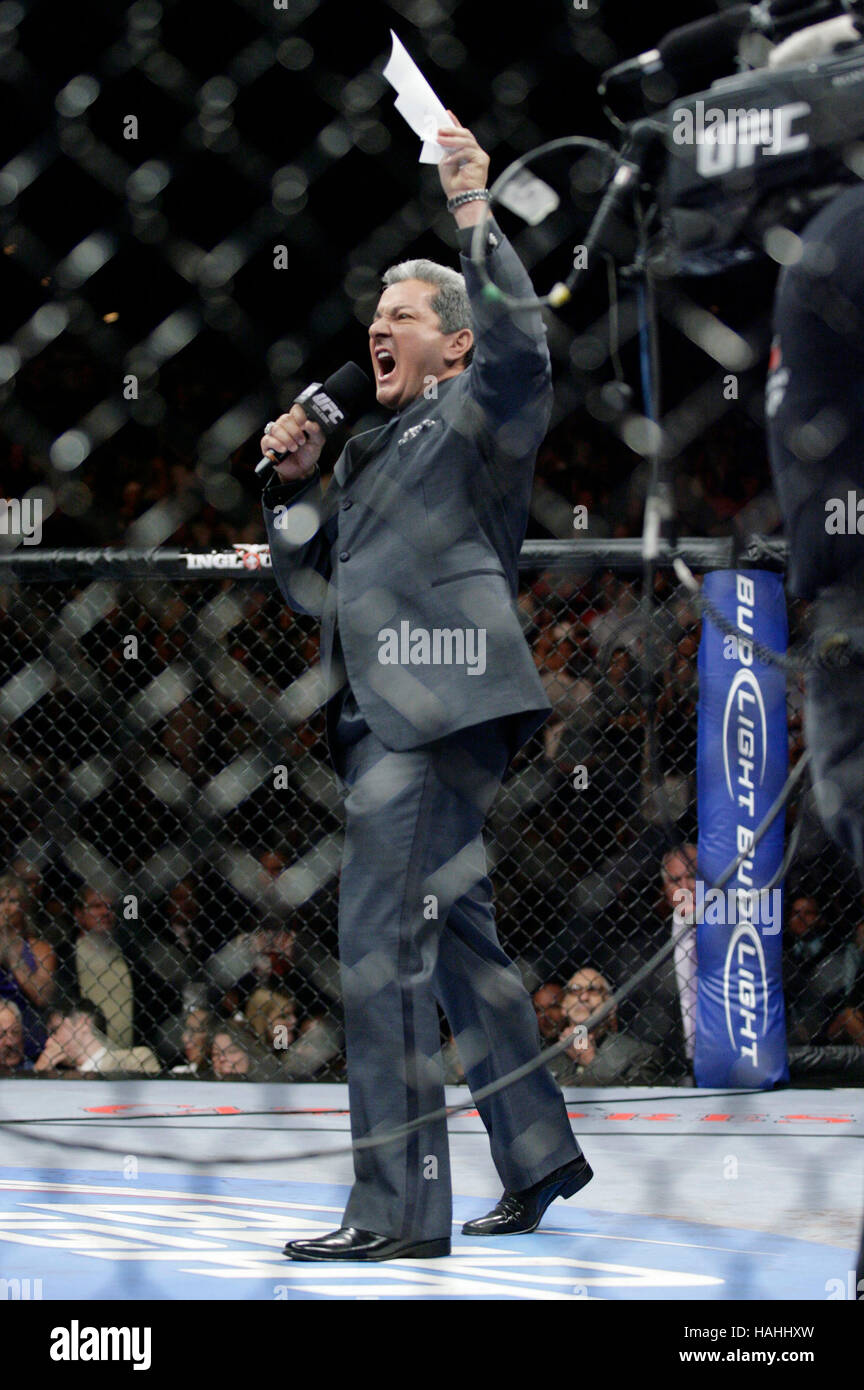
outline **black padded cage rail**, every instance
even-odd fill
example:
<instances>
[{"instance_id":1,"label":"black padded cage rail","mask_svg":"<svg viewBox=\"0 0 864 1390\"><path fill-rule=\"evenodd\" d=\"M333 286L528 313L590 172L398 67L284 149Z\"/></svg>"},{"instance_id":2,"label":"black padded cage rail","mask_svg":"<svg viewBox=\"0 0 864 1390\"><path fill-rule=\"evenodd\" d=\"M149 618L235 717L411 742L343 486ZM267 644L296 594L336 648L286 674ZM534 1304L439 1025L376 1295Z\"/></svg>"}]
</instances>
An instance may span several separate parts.
<instances>
[{"instance_id":1,"label":"black padded cage rail","mask_svg":"<svg viewBox=\"0 0 864 1390\"><path fill-rule=\"evenodd\" d=\"M25 549L0 558L0 914L6 935L27 943L27 961L44 960L34 989L24 958L0 963L0 1009L17 999L32 1060L64 1007L84 993L101 1009L108 1042L134 1074L344 1080L336 926L342 819L341 791L326 754L316 621L286 609L268 568L266 547L245 544L226 551ZM591 967L614 990L670 935L676 848L695 844L699 611L661 551L652 612L652 666L646 689L640 543L627 540L525 542L518 611L554 713L512 763L488 823L487 848L502 941L535 996L540 1031L548 1044L562 1024L556 994L578 971ZM860 889L854 867L827 841L806 786L789 809L786 829L799 828L796 854L786 879L787 993L790 1044L855 1048L864 977ZM675 1083L689 1075L680 984L673 959L620 1007L612 1025L637 1043L617 1084ZM686 538L676 550L697 575L718 567L783 567L784 543L757 536L746 539ZM802 681L788 686L790 762L803 753ZM458 1082L461 1064L442 1017L446 1078ZM806 608L791 606L792 641L806 634ZM564 1056L559 1077L578 1085L578 1061ZM657 760L645 754L648 725L656 729Z\"/></svg>"}]
</instances>

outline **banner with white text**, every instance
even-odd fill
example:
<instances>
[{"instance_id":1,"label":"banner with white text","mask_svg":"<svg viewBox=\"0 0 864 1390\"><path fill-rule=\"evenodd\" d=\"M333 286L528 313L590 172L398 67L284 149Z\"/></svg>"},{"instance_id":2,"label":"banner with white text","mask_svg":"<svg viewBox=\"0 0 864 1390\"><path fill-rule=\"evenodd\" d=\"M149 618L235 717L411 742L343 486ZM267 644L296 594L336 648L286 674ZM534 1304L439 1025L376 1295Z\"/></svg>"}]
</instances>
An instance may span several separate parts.
<instances>
[{"instance_id":1,"label":"banner with white text","mask_svg":"<svg viewBox=\"0 0 864 1390\"><path fill-rule=\"evenodd\" d=\"M716 571L704 577L704 592L743 636L725 636L705 617L699 652L698 770L698 862L694 909L698 971L694 1072L697 1085L769 1087L788 1078L782 971L781 882L768 889L781 864L784 850L785 807L753 849L754 834L783 787L787 775L788 749L785 672L755 658L753 639L785 654L789 640L782 577L766 571ZM743 851L745 855L721 892L710 890L725 868Z\"/></svg>"}]
</instances>

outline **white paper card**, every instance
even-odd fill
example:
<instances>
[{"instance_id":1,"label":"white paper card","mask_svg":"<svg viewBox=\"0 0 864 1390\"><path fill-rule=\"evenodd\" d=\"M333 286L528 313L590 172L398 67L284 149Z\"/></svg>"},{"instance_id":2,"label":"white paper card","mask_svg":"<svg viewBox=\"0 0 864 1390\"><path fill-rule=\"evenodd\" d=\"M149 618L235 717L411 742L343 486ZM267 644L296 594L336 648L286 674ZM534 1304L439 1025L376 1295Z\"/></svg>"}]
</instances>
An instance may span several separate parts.
<instances>
[{"instance_id":1,"label":"white paper card","mask_svg":"<svg viewBox=\"0 0 864 1390\"><path fill-rule=\"evenodd\" d=\"M438 127L452 128L454 124L440 101L392 29L392 53L382 74L397 91L396 109L423 142L419 158L420 163L438 164L447 151L434 140Z\"/></svg>"}]
</instances>

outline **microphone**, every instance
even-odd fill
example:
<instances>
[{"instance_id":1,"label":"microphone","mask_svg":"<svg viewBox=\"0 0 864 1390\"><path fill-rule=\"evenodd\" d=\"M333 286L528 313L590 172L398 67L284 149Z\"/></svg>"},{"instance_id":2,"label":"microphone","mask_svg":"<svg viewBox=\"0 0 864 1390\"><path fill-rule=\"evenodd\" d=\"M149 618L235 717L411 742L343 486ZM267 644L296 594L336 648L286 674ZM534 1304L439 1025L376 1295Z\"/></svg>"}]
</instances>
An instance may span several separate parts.
<instances>
[{"instance_id":1,"label":"microphone","mask_svg":"<svg viewBox=\"0 0 864 1390\"><path fill-rule=\"evenodd\" d=\"M739 4L719 13L673 29L653 49L615 66L603 74L597 93L626 121L669 104L683 87L692 92L728 75L739 54L739 42L747 31L759 33L774 43L805 26L841 15L846 8L860 13L863 0L764 0L759 4Z\"/></svg>"},{"instance_id":2,"label":"microphone","mask_svg":"<svg viewBox=\"0 0 864 1390\"><path fill-rule=\"evenodd\" d=\"M333 434L341 426L350 422L358 413L366 398L371 395L371 385L367 375L355 362L349 362L326 379L324 383L312 382L293 402L302 406L309 420L317 422L326 436ZM289 454L275 454L271 457L263 457L255 468L255 475L260 478L277 462L282 462Z\"/></svg>"},{"instance_id":3,"label":"microphone","mask_svg":"<svg viewBox=\"0 0 864 1390\"><path fill-rule=\"evenodd\" d=\"M658 45L659 56L665 70L674 78L688 77L691 72L722 66L723 72L719 75L728 75L728 64L737 57L739 40L752 23L751 5L741 4L715 15L692 22L671 31Z\"/></svg>"},{"instance_id":4,"label":"microphone","mask_svg":"<svg viewBox=\"0 0 864 1390\"><path fill-rule=\"evenodd\" d=\"M655 119L648 118L631 125L627 140L620 153L618 167L605 192L586 235L584 244L589 263L595 251L614 253L622 226L626 224L647 161L657 147L662 135L662 128Z\"/></svg>"},{"instance_id":5,"label":"microphone","mask_svg":"<svg viewBox=\"0 0 864 1390\"><path fill-rule=\"evenodd\" d=\"M726 75L737 56L739 40L752 23L752 10L749 4L740 4L719 14L695 21L670 31L655 48L615 66L603 74L597 90L601 98L618 107L618 114L636 115L651 107L665 106L677 93L679 81L692 78L698 85ZM652 79L656 96L651 95Z\"/></svg>"},{"instance_id":6,"label":"microphone","mask_svg":"<svg viewBox=\"0 0 864 1390\"><path fill-rule=\"evenodd\" d=\"M841 15L848 6L841 0L767 0L767 4L760 6L757 13L759 21L775 38L783 37L788 33L811 24Z\"/></svg>"}]
</instances>

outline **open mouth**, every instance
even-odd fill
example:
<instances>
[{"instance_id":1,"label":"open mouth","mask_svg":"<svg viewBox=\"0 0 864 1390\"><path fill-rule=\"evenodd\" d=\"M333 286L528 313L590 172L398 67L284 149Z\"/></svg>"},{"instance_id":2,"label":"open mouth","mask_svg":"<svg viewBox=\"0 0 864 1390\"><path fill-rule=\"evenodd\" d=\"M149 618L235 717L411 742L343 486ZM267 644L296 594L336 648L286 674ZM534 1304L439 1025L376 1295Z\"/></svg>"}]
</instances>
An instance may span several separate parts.
<instances>
[{"instance_id":1,"label":"open mouth","mask_svg":"<svg viewBox=\"0 0 864 1390\"><path fill-rule=\"evenodd\" d=\"M375 353L377 373L377 379L379 384L383 383L390 379L395 371L396 365L395 359L390 351L383 348L378 348Z\"/></svg>"}]
</instances>

